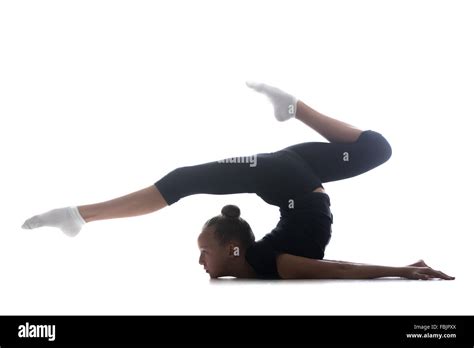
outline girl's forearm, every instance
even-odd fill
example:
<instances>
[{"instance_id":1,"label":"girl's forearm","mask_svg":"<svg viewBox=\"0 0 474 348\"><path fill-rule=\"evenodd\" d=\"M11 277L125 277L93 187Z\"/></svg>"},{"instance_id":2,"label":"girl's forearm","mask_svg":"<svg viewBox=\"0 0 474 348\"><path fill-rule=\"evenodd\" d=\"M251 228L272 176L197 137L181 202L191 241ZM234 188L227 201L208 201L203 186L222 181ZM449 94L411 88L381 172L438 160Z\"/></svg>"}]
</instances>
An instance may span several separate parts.
<instances>
[{"instance_id":1,"label":"girl's forearm","mask_svg":"<svg viewBox=\"0 0 474 348\"><path fill-rule=\"evenodd\" d=\"M344 264L348 264L363 265L367 265L369 264L361 263L345 261L335 260L324 259L324 261L334 262Z\"/></svg>"},{"instance_id":2,"label":"girl's forearm","mask_svg":"<svg viewBox=\"0 0 474 348\"><path fill-rule=\"evenodd\" d=\"M403 277L403 267L396 267L375 265L361 264L351 263L343 262L345 263L340 263L341 267L341 274L343 279L370 279L384 277Z\"/></svg>"}]
</instances>

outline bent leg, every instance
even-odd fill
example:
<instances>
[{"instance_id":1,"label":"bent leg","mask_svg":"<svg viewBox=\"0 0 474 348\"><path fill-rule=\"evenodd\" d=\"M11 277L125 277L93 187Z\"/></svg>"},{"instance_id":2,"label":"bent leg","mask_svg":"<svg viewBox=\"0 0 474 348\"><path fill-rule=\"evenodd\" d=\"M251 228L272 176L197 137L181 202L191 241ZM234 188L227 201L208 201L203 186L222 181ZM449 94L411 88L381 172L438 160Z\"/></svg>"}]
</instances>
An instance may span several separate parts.
<instances>
[{"instance_id":1,"label":"bent leg","mask_svg":"<svg viewBox=\"0 0 474 348\"><path fill-rule=\"evenodd\" d=\"M390 144L380 133L370 130L363 131L356 141L351 143L334 143L311 142L298 144L285 148L300 156L320 179L324 183L353 177L368 171L386 162L391 156L392 152Z\"/></svg>"},{"instance_id":2,"label":"bent leg","mask_svg":"<svg viewBox=\"0 0 474 348\"><path fill-rule=\"evenodd\" d=\"M356 141L362 132L362 130L349 124L323 114L313 109L301 101L297 101L297 110L295 118L299 120L320 134L330 142L352 143Z\"/></svg>"},{"instance_id":3,"label":"bent leg","mask_svg":"<svg viewBox=\"0 0 474 348\"><path fill-rule=\"evenodd\" d=\"M371 130L363 131L351 125L323 114L313 109L301 101L298 100L296 118L310 127L327 139L331 143L311 142L299 144L286 148L302 158L323 183L349 178L366 172L382 164L390 158L392 151L389 143L381 134Z\"/></svg>"}]
</instances>

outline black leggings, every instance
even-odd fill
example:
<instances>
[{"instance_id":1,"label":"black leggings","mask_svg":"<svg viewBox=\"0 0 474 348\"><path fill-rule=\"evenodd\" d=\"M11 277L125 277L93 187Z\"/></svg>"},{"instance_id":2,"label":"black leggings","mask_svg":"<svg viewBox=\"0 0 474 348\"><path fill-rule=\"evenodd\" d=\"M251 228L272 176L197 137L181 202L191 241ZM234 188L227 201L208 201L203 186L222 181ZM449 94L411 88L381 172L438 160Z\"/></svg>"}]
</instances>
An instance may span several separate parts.
<instances>
[{"instance_id":1,"label":"black leggings","mask_svg":"<svg viewBox=\"0 0 474 348\"><path fill-rule=\"evenodd\" d=\"M350 143L338 143L310 142L293 145L276 152L264 153L248 156L233 157L222 160L191 166L180 167L172 171L155 183L169 206L185 196L196 194L218 194L255 193L268 203L277 206L287 205L289 199L295 199L320 187L325 183L353 177L368 171L380 165L389 159L392 153L390 144L381 134L371 130L367 130L362 132L357 141Z\"/></svg>"}]
</instances>

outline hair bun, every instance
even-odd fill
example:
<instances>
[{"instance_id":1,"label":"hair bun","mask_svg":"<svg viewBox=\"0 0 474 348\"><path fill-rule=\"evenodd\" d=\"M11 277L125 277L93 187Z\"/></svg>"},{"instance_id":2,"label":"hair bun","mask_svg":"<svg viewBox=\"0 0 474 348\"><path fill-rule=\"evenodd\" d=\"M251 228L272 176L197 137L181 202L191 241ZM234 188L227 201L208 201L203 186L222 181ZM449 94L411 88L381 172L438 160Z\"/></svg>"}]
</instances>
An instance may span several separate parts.
<instances>
[{"instance_id":1,"label":"hair bun","mask_svg":"<svg viewBox=\"0 0 474 348\"><path fill-rule=\"evenodd\" d=\"M235 205L225 205L221 210L221 214L226 217L231 218L239 218L240 216L240 209Z\"/></svg>"}]
</instances>

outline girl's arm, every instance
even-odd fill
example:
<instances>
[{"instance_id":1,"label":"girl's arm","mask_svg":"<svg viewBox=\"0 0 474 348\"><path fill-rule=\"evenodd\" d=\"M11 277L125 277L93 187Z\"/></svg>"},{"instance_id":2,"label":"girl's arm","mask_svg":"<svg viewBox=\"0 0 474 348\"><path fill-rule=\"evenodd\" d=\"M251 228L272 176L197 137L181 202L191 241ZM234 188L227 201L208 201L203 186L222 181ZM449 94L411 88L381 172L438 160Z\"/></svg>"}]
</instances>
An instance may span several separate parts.
<instances>
[{"instance_id":1,"label":"girl's arm","mask_svg":"<svg viewBox=\"0 0 474 348\"><path fill-rule=\"evenodd\" d=\"M284 279L368 279L386 277L402 277L410 279L423 279L438 278L450 280L455 279L441 272L428 267L411 266L397 267L363 264L336 261L312 259L288 254L280 254L277 258L277 267L280 277Z\"/></svg>"},{"instance_id":2,"label":"girl's arm","mask_svg":"<svg viewBox=\"0 0 474 348\"><path fill-rule=\"evenodd\" d=\"M408 265L406 266L412 266L425 267L429 267L424 261L423 259L419 259L419 260L415 262ZM332 260L324 259L327 261L331 261L343 263L350 264L364 264L366 263L361 263L351 262L336 260Z\"/></svg>"}]
</instances>

